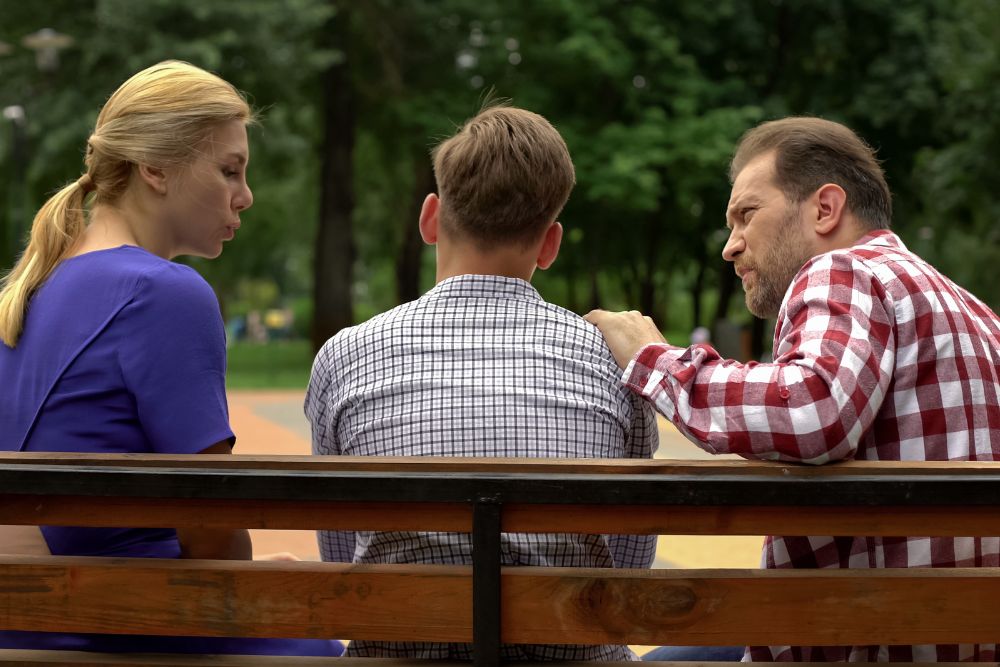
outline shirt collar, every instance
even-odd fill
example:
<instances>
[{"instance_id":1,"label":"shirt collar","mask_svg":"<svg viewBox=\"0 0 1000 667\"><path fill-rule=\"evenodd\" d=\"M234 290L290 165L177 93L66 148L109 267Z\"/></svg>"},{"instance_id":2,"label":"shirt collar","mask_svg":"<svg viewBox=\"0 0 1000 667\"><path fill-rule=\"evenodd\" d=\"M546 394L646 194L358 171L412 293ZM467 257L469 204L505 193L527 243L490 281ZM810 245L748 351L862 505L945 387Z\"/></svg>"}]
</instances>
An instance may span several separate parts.
<instances>
[{"instance_id":1,"label":"shirt collar","mask_svg":"<svg viewBox=\"0 0 1000 667\"><path fill-rule=\"evenodd\" d=\"M537 301L542 301L541 296L529 282L521 279L495 275L465 274L444 279L425 294L423 298L516 298Z\"/></svg>"},{"instance_id":2,"label":"shirt collar","mask_svg":"<svg viewBox=\"0 0 1000 667\"><path fill-rule=\"evenodd\" d=\"M870 246L891 247L906 251L908 250L902 240L894 233L890 230L884 229L877 229L867 233L858 240L855 245L860 246L866 245Z\"/></svg>"}]
</instances>

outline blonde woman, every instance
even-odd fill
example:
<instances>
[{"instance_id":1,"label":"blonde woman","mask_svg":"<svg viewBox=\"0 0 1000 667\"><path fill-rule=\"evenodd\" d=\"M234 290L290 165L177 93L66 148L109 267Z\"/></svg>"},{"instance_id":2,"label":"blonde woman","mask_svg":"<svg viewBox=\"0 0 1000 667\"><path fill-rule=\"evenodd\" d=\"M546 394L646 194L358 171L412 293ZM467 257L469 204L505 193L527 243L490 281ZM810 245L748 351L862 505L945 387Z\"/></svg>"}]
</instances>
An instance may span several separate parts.
<instances>
[{"instance_id":1,"label":"blonde woman","mask_svg":"<svg viewBox=\"0 0 1000 667\"><path fill-rule=\"evenodd\" d=\"M35 216L28 246L0 289L0 379L6 395L0 403L0 451L229 453L235 439L229 425L225 386L225 339L218 304L211 287L192 269L169 261L180 254L215 258L240 227L240 214L254 202L246 177L249 154L246 126L254 120L250 107L232 84L187 63L166 61L135 74L104 105L86 147L84 174L51 197ZM0 553L179 558L251 559L251 543L246 530L188 529L116 529L0 526ZM340 652L334 643L275 640L137 637L0 632L0 647L111 651L303 654L332 655Z\"/></svg>"}]
</instances>

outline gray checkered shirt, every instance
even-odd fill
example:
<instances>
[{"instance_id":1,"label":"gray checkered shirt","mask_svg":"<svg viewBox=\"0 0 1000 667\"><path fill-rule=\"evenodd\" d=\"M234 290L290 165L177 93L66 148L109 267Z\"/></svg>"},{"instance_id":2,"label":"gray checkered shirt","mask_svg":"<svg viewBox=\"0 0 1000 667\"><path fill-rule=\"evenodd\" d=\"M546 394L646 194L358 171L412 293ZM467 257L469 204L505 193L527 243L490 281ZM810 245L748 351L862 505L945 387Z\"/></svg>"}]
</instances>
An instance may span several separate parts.
<instances>
[{"instance_id":1,"label":"gray checkered shirt","mask_svg":"<svg viewBox=\"0 0 1000 667\"><path fill-rule=\"evenodd\" d=\"M616 363L597 329L573 313L544 301L527 281L497 276L463 275L444 280L424 296L343 331L328 341L316 357L304 409L312 425L314 453L322 455L424 455L522 457L649 458L659 442L652 408L622 387ZM507 565L649 568L654 560L656 536L508 534L502 537L502 562ZM465 533L319 532L323 560L338 562L471 564L471 539ZM628 660L634 657L626 646L504 645L504 660ZM352 641L348 655L471 660L470 645Z\"/></svg>"}]
</instances>

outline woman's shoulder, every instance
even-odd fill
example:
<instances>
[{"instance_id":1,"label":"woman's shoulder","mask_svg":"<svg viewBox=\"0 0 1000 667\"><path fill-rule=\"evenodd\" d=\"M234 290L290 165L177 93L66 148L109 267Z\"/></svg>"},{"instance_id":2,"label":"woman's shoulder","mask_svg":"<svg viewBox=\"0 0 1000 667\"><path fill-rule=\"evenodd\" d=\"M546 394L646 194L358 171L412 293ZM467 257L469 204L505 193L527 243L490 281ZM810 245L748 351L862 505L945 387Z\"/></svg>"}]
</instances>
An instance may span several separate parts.
<instances>
[{"instance_id":1,"label":"woman's shoulder","mask_svg":"<svg viewBox=\"0 0 1000 667\"><path fill-rule=\"evenodd\" d=\"M135 246L120 246L120 247L92 252L69 259L61 269L62 277L69 282L97 285L104 282L103 294L119 294L129 301L141 303L151 300L184 303L193 300L197 303L207 300L216 302L213 290L200 274L193 268L164 259Z\"/></svg>"}]
</instances>

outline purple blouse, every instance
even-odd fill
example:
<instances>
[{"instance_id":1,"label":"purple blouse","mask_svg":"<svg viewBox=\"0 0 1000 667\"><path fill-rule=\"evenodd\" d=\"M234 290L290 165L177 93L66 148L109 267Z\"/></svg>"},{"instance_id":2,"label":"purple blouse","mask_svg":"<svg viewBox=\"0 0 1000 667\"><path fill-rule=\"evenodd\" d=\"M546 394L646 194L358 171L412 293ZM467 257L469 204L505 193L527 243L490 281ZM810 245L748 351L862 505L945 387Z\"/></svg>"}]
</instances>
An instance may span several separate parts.
<instances>
[{"instance_id":1,"label":"purple blouse","mask_svg":"<svg viewBox=\"0 0 1000 667\"><path fill-rule=\"evenodd\" d=\"M210 287L195 270L163 259L132 245L79 255L61 262L30 302L22 337L14 349L0 344L0 386L4 386L4 400L0 402L0 451L36 451L114 453L197 453L221 441L235 441L229 425L225 386L225 334L217 299ZM80 650L308 654L332 654L309 644L326 645L330 642L292 642L270 640L132 637L0 632L0 646L28 648L75 648ZM174 529L120 529L41 526L42 533L53 555L179 558L180 550Z\"/></svg>"},{"instance_id":2,"label":"purple blouse","mask_svg":"<svg viewBox=\"0 0 1000 667\"><path fill-rule=\"evenodd\" d=\"M77 256L63 261L31 300L21 339L14 350L0 344L0 381L6 388L6 400L0 402L0 451L44 451L112 453L197 453L220 441L232 439L225 393L225 336L217 301L209 285L192 269L165 260L136 247L124 246ZM181 553L174 530L41 527L52 554L177 558Z\"/></svg>"}]
</instances>

